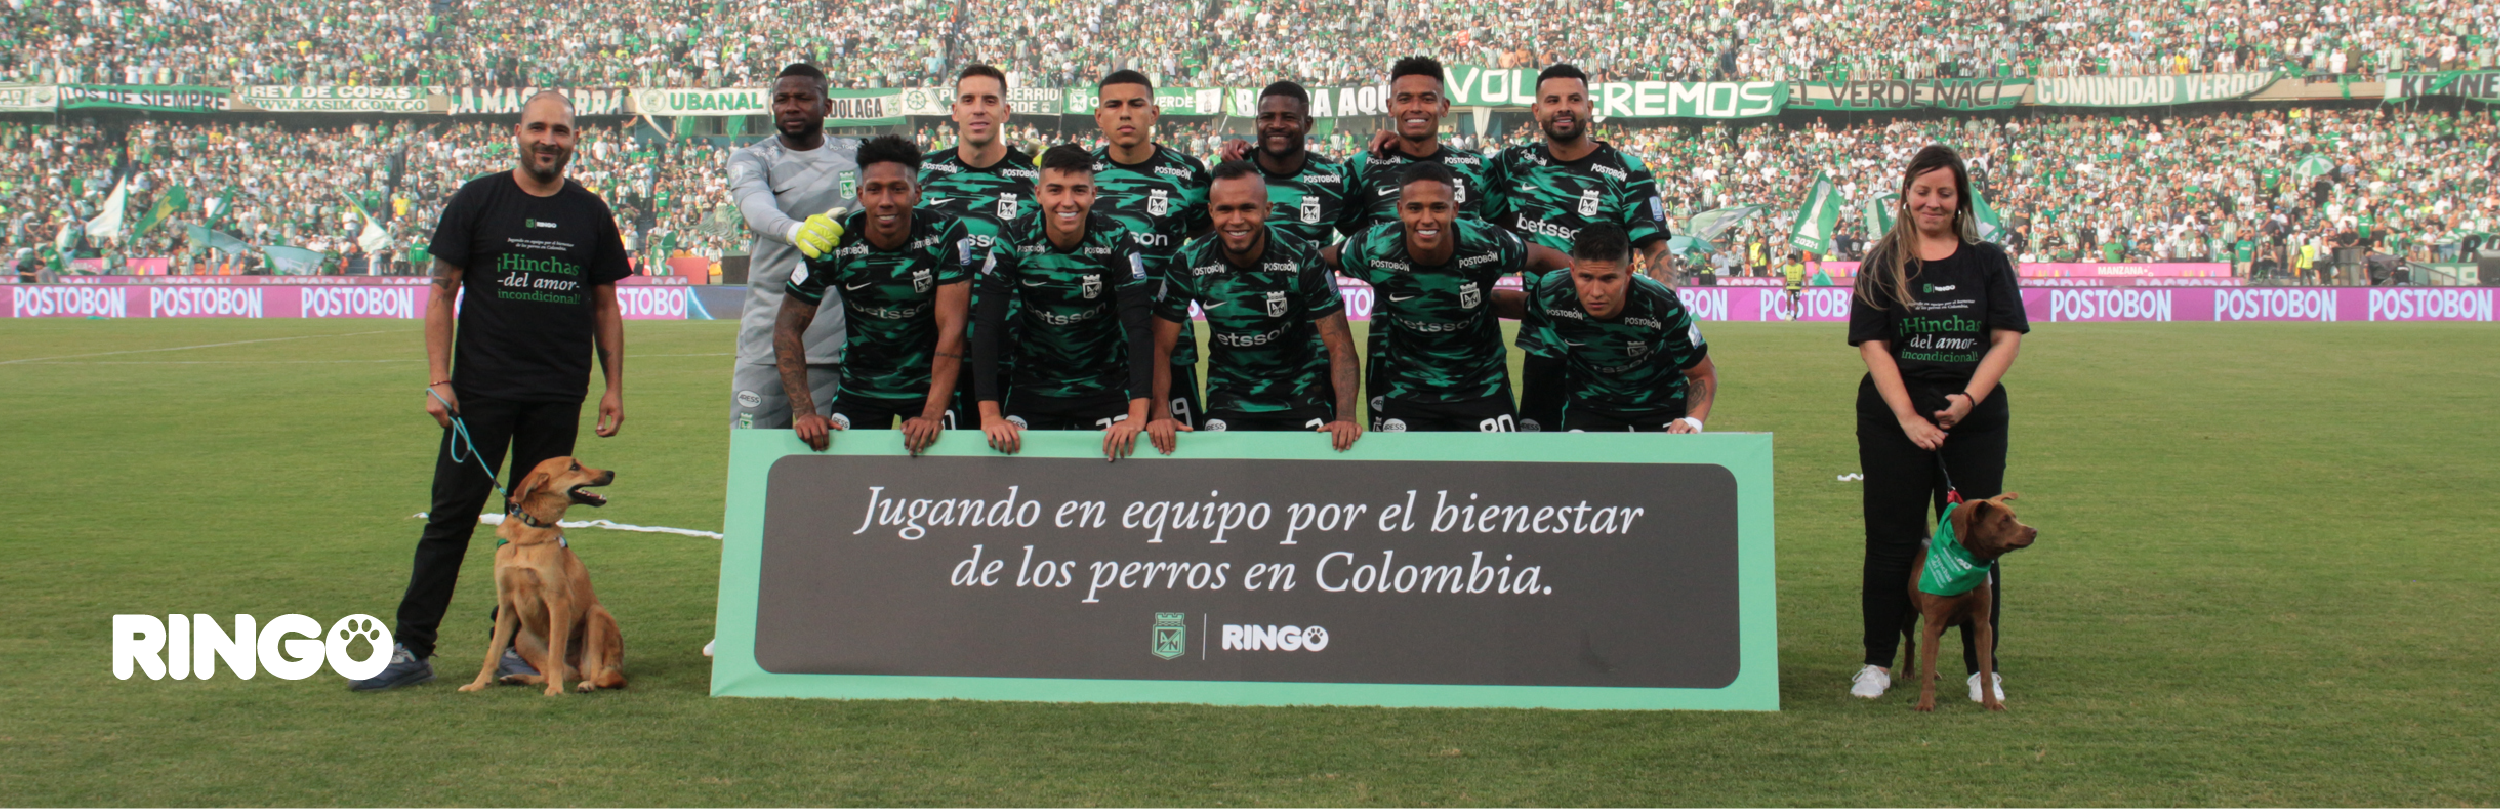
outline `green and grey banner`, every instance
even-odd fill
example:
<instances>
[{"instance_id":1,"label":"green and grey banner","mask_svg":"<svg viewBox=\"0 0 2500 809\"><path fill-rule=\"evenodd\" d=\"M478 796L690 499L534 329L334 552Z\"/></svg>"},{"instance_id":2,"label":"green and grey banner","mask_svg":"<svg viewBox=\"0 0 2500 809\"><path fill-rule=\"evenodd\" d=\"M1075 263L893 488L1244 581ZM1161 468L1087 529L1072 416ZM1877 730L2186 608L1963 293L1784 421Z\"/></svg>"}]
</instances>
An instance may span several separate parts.
<instances>
[{"instance_id":1,"label":"green and grey banner","mask_svg":"<svg viewBox=\"0 0 2500 809\"><path fill-rule=\"evenodd\" d=\"M1099 433L1026 432L1021 455L996 455L973 432L952 432L927 455L910 457L893 431L841 433L829 453L810 452L786 431L734 431L712 693L731 696L1655 709L1777 709L1778 666L1769 435L1368 435L1349 453L1330 452L1322 435L1204 434L1185 437L1179 453L1104 463Z\"/></svg>"},{"instance_id":2,"label":"green and grey banner","mask_svg":"<svg viewBox=\"0 0 2500 809\"><path fill-rule=\"evenodd\" d=\"M76 84L59 86L60 105L62 109L118 108L168 112L217 112L232 109L230 89L222 87Z\"/></svg>"},{"instance_id":3,"label":"green and grey banner","mask_svg":"<svg viewBox=\"0 0 2500 809\"><path fill-rule=\"evenodd\" d=\"M51 112L59 107L59 87L55 85L0 84L0 112Z\"/></svg>"},{"instance_id":4,"label":"green and grey banner","mask_svg":"<svg viewBox=\"0 0 2500 809\"><path fill-rule=\"evenodd\" d=\"M2500 104L2500 71L2449 71L2443 72L2391 73L2386 79L2384 96L2386 101L2393 102L2424 96L2447 96L2460 97L2486 104Z\"/></svg>"},{"instance_id":5,"label":"green and grey banner","mask_svg":"<svg viewBox=\"0 0 2500 809\"><path fill-rule=\"evenodd\" d=\"M632 91L635 112L644 115L672 117L683 116L721 117L722 116L770 115L771 88L637 88ZM904 118L904 89L835 89L830 91L828 120L863 125L900 123ZM923 94L922 104L927 105L926 90L914 90Z\"/></svg>"},{"instance_id":6,"label":"green and grey banner","mask_svg":"<svg viewBox=\"0 0 2500 809\"><path fill-rule=\"evenodd\" d=\"M2022 103L2033 82L2028 79L1921 79L1791 83L1787 107L1791 109L1850 111L1892 111L1916 109L1987 110L2012 108Z\"/></svg>"},{"instance_id":7,"label":"green and grey banner","mask_svg":"<svg viewBox=\"0 0 2500 809\"><path fill-rule=\"evenodd\" d=\"M2243 72L2239 73L2157 76L2103 76L2036 80L2033 103L2046 106L2099 107L2131 107L2160 106L2232 100L2254 95L2274 83L2277 74L2269 72Z\"/></svg>"},{"instance_id":8,"label":"green and grey banner","mask_svg":"<svg viewBox=\"0 0 2500 809\"><path fill-rule=\"evenodd\" d=\"M1778 115L1789 101L1789 89L1786 82L1768 81L1728 82L1599 82L1588 87L1594 115L1624 118L1700 118L1731 119ZM1536 69L1502 69L1470 65L1456 65L1445 68L1445 85L1453 106L1524 107L1534 102Z\"/></svg>"}]
</instances>

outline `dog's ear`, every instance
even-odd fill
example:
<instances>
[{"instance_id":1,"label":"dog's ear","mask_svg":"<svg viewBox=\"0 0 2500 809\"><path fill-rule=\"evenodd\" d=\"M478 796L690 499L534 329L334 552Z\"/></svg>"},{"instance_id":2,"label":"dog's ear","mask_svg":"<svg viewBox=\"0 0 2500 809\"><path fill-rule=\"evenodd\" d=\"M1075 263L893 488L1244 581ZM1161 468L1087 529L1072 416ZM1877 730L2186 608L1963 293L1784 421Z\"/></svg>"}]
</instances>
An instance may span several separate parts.
<instances>
[{"instance_id":1,"label":"dog's ear","mask_svg":"<svg viewBox=\"0 0 2500 809\"><path fill-rule=\"evenodd\" d=\"M516 506L524 504L552 481L552 477L545 472L533 470L516 486L508 491L508 503Z\"/></svg>"},{"instance_id":2,"label":"dog's ear","mask_svg":"<svg viewBox=\"0 0 2500 809\"><path fill-rule=\"evenodd\" d=\"M1978 519L1983 507L1993 505L1986 500L1976 500L1963 503L1959 508L1954 509L1949 519L1955 538L1967 549L1975 549L1972 533L1973 528L1980 524Z\"/></svg>"}]
</instances>

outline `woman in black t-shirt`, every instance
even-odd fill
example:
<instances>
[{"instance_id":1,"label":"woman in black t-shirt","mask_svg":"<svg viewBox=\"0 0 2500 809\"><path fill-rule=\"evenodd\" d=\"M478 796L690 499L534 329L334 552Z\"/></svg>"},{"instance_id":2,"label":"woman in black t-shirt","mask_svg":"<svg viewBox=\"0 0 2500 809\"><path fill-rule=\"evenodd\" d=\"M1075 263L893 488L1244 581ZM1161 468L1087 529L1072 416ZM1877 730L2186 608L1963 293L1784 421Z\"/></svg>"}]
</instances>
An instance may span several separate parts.
<instances>
[{"instance_id":1,"label":"woman in black t-shirt","mask_svg":"<svg viewBox=\"0 0 2500 809\"><path fill-rule=\"evenodd\" d=\"M1903 176L1900 208L1890 232L1870 248L1858 271L1848 338L1868 366L1857 396L1857 432L1864 485L1866 544L1862 597L1866 656L1851 693L1873 699L1888 689L1902 625L1912 608L1907 592L1911 568L1934 524L1928 509L1944 510L1946 475L1967 500L2001 494L2007 447L2008 405L1999 381L2012 364L2028 326L2012 265L2002 247L1978 240L1966 168L1951 148L1933 144L1915 154ZM1978 699L1977 660L1968 623L1961 627L1973 698ZM1998 583L1995 605L2003 604L2002 582L1992 564L1990 578ZM2004 633L1998 625L1995 648L2003 648Z\"/></svg>"}]
</instances>

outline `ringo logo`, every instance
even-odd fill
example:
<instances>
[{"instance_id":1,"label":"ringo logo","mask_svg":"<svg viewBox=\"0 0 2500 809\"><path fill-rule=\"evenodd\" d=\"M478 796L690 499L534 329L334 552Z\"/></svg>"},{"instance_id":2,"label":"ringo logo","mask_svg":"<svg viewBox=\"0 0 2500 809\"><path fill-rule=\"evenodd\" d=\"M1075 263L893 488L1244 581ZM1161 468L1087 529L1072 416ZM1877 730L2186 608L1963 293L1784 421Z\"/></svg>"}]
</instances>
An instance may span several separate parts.
<instances>
[{"instance_id":1,"label":"ringo logo","mask_svg":"<svg viewBox=\"0 0 2500 809\"><path fill-rule=\"evenodd\" d=\"M361 680L377 676L388 664L395 640L381 621L365 614L351 614L331 625L325 637L317 620L301 614L285 614L261 625L251 615L235 614L233 634L228 634L208 614L158 616L141 614L119 614L112 617L112 671L116 679L129 680L135 669L150 679L211 679L220 658L235 678L249 680L259 669L283 680L303 680L316 674L324 661L344 679ZM363 659L352 656L352 646L358 639L371 644Z\"/></svg>"},{"instance_id":2,"label":"ringo logo","mask_svg":"<svg viewBox=\"0 0 2500 809\"><path fill-rule=\"evenodd\" d=\"M1222 626L1220 648L1224 650L1313 651L1321 651L1329 645L1329 634L1323 626L1309 626L1243 625L1227 624Z\"/></svg>"}]
</instances>

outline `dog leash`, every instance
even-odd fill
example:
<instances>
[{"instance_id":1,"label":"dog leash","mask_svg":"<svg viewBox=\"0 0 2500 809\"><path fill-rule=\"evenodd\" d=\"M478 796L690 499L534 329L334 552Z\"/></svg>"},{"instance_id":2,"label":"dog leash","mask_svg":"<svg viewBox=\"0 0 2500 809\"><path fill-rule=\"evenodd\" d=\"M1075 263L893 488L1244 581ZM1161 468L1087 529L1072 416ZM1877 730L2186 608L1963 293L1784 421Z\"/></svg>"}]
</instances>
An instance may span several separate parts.
<instances>
[{"instance_id":1,"label":"dog leash","mask_svg":"<svg viewBox=\"0 0 2500 809\"><path fill-rule=\"evenodd\" d=\"M1946 464L1940 453L1935 454L1940 473L1946 489L1946 504L1959 504L1963 502L1963 497L1953 483Z\"/></svg>"},{"instance_id":2,"label":"dog leash","mask_svg":"<svg viewBox=\"0 0 2500 809\"><path fill-rule=\"evenodd\" d=\"M447 448L455 465L462 462L462 446L466 445L468 457L484 471L495 490L509 495L497 481L493 469L487 465L473 443L464 421L457 413L457 408L429 387L425 391L446 409L456 441Z\"/></svg>"}]
</instances>

